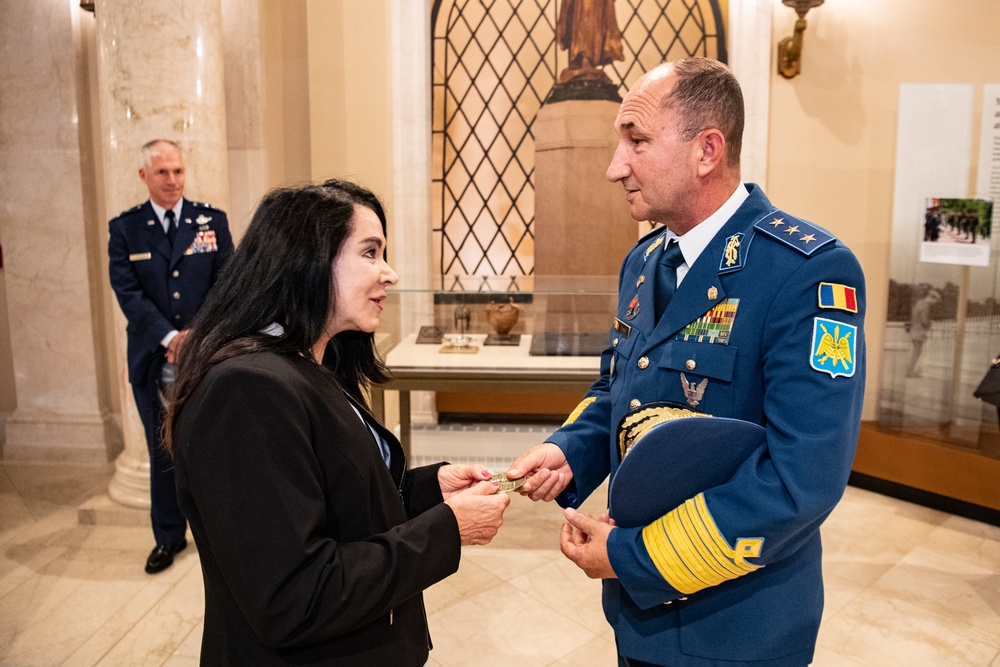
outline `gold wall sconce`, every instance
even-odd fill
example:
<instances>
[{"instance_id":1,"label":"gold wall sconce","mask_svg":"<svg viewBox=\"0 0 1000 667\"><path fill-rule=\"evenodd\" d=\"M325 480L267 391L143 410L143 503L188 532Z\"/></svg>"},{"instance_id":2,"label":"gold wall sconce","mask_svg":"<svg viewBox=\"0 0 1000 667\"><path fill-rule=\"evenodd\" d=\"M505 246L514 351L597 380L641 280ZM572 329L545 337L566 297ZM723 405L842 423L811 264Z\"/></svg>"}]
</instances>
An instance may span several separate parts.
<instances>
[{"instance_id":1,"label":"gold wall sconce","mask_svg":"<svg viewBox=\"0 0 1000 667\"><path fill-rule=\"evenodd\" d=\"M805 19L806 15L810 9L823 4L825 0L782 0L782 4L794 8L798 16L794 30L794 35L780 41L778 47L778 72L785 78L792 78L800 73L800 62L803 40L803 36L807 23Z\"/></svg>"}]
</instances>

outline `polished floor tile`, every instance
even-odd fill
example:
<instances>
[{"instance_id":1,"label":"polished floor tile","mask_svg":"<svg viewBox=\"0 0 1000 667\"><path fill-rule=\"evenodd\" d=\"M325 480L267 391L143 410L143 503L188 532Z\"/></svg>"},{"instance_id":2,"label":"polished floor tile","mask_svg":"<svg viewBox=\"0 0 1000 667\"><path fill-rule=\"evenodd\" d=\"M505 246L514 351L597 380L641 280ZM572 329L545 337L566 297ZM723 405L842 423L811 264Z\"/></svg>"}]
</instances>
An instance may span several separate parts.
<instances>
[{"instance_id":1,"label":"polished floor tile","mask_svg":"<svg viewBox=\"0 0 1000 667\"><path fill-rule=\"evenodd\" d=\"M193 667L198 664L204 600L197 550L189 547L168 570L154 577L141 569L152 543L149 528L79 524L76 507L105 492L112 467L84 468L0 463L0 666ZM1000 667L1000 528L851 488L824 526L826 605L814 666L821 667L862 667L925 666ZM425 592L434 647L429 666L454 667L496 662L567 667L615 666L614 636L602 617L599 582L590 580L561 555L557 541L563 513L557 506L514 497L503 528L491 545L466 549L458 572ZM584 504L588 513L602 512L607 489L601 489Z\"/></svg>"}]
</instances>

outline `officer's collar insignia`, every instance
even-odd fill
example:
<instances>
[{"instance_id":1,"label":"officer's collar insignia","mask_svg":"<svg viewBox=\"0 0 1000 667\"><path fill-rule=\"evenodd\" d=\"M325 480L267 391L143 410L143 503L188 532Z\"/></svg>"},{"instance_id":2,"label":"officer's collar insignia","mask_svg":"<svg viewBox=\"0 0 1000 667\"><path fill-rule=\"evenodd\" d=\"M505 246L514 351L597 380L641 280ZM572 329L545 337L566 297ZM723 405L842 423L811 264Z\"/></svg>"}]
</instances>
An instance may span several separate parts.
<instances>
[{"instance_id":1,"label":"officer's collar insignia","mask_svg":"<svg viewBox=\"0 0 1000 667\"><path fill-rule=\"evenodd\" d=\"M721 301L700 317L686 326L675 336L675 340L702 343L728 345L740 298L728 298Z\"/></svg>"},{"instance_id":2,"label":"officer's collar insignia","mask_svg":"<svg viewBox=\"0 0 1000 667\"><path fill-rule=\"evenodd\" d=\"M665 233L662 235L658 236L646 249L644 253L644 260L648 258L648 257L659 245L663 243L665 237Z\"/></svg>"},{"instance_id":3,"label":"officer's collar insignia","mask_svg":"<svg viewBox=\"0 0 1000 667\"><path fill-rule=\"evenodd\" d=\"M623 322L619 319L615 317L614 324L614 328L616 332L622 335L626 338L629 338L631 333L631 326Z\"/></svg>"},{"instance_id":4,"label":"officer's collar insignia","mask_svg":"<svg viewBox=\"0 0 1000 667\"><path fill-rule=\"evenodd\" d=\"M147 221L147 225L152 226L155 224L155 221L151 219Z\"/></svg>"},{"instance_id":5,"label":"officer's collar insignia","mask_svg":"<svg viewBox=\"0 0 1000 667\"><path fill-rule=\"evenodd\" d=\"M204 225L211 221L213 217L207 217L203 214L201 214L196 218L195 222L200 225Z\"/></svg>"},{"instance_id":6,"label":"officer's collar insignia","mask_svg":"<svg viewBox=\"0 0 1000 667\"><path fill-rule=\"evenodd\" d=\"M640 309L638 298L638 294L636 294L631 301L627 309L625 316L627 320L631 320L635 318L639 313Z\"/></svg>"},{"instance_id":7,"label":"officer's collar insignia","mask_svg":"<svg viewBox=\"0 0 1000 667\"><path fill-rule=\"evenodd\" d=\"M784 215L779 215L772 213L758 221L754 226L755 229L767 236L795 249L808 256L812 254L818 249L835 240L833 236L818 227L807 222ZM725 268L725 258L721 268Z\"/></svg>"},{"instance_id":8,"label":"officer's collar insignia","mask_svg":"<svg viewBox=\"0 0 1000 667\"><path fill-rule=\"evenodd\" d=\"M700 383L688 382L684 374L680 373L680 378L687 403L692 409L696 408L703 398L708 382L707 378L703 379Z\"/></svg>"},{"instance_id":9,"label":"officer's collar insignia","mask_svg":"<svg viewBox=\"0 0 1000 667\"><path fill-rule=\"evenodd\" d=\"M824 318L816 317L814 321L814 327L810 357L810 366L815 370L827 373L833 377L841 376L850 377L854 375L856 369L857 327L846 323Z\"/></svg>"},{"instance_id":10,"label":"officer's collar insignia","mask_svg":"<svg viewBox=\"0 0 1000 667\"><path fill-rule=\"evenodd\" d=\"M818 288L818 304L820 308L835 309L842 310L853 313L858 313L856 293L855 288L840 284L821 282Z\"/></svg>"},{"instance_id":11,"label":"officer's collar insignia","mask_svg":"<svg viewBox=\"0 0 1000 667\"><path fill-rule=\"evenodd\" d=\"M737 233L728 237L726 240L722 258L719 269L720 273L734 271L742 268L744 264L746 254L745 251L741 251L742 241L745 235L744 233Z\"/></svg>"}]
</instances>

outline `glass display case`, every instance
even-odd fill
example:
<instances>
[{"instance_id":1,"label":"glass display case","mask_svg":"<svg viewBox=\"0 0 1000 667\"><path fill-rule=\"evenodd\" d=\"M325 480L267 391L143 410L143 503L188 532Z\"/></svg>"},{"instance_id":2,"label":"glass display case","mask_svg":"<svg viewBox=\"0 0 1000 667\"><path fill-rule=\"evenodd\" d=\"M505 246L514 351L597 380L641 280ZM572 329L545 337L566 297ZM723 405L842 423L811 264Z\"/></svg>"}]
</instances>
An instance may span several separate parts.
<instances>
[{"instance_id":1,"label":"glass display case","mask_svg":"<svg viewBox=\"0 0 1000 667\"><path fill-rule=\"evenodd\" d=\"M377 417L384 418L384 390L399 392L400 438L406 449L410 440L410 391L461 392L549 392L570 391L582 395L599 376L600 354L610 342L610 332L617 304L617 276L450 276L437 278L432 289L392 288L389 292L377 338L380 352L392 374L392 380L373 391L372 402Z\"/></svg>"}]
</instances>

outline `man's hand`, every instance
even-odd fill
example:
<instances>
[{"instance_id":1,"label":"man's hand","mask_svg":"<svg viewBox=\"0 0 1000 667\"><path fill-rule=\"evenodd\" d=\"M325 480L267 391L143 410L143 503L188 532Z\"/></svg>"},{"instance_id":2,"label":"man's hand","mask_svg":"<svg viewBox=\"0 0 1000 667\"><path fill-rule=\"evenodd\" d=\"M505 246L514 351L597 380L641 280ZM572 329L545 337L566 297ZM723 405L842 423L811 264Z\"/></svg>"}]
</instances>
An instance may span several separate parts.
<instances>
[{"instance_id":1,"label":"man's hand","mask_svg":"<svg viewBox=\"0 0 1000 667\"><path fill-rule=\"evenodd\" d=\"M515 479L526 476L528 480L517 490L521 495L525 495L535 501L551 501L563 491L572 480L573 474L561 449L553 443L544 443L529 450L516 459L507 471L508 478Z\"/></svg>"},{"instance_id":2,"label":"man's hand","mask_svg":"<svg viewBox=\"0 0 1000 667\"><path fill-rule=\"evenodd\" d=\"M489 479L493 473L481 465L443 465L438 470L438 479L443 498L446 500L456 493L472 487L478 483Z\"/></svg>"},{"instance_id":3,"label":"man's hand","mask_svg":"<svg viewBox=\"0 0 1000 667\"><path fill-rule=\"evenodd\" d=\"M509 493L498 493L498 485L483 481L468 489L452 494L445 502L454 512L458 524L462 546L488 544L496 534L503 522L503 514L510 501Z\"/></svg>"},{"instance_id":4,"label":"man's hand","mask_svg":"<svg viewBox=\"0 0 1000 667\"><path fill-rule=\"evenodd\" d=\"M168 363L175 363L177 359L184 341L184 340L190 331L189 329L185 329L178 332L169 342L166 352L166 359Z\"/></svg>"},{"instance_id":5,"label":"man's hand","mask_svg":"<svg viewBox=\"0 0 1000 667\"><path fill-rule=\"evenodd\" d=\"M564 513L566 521L561 530L560 543L562 552L592 579L604 579L617 578L609 559L607 551L608 536L614 528L614 521L607 515L603 515L599 520L571 508L567 508Z\"/></svg>"}]
</instances>

